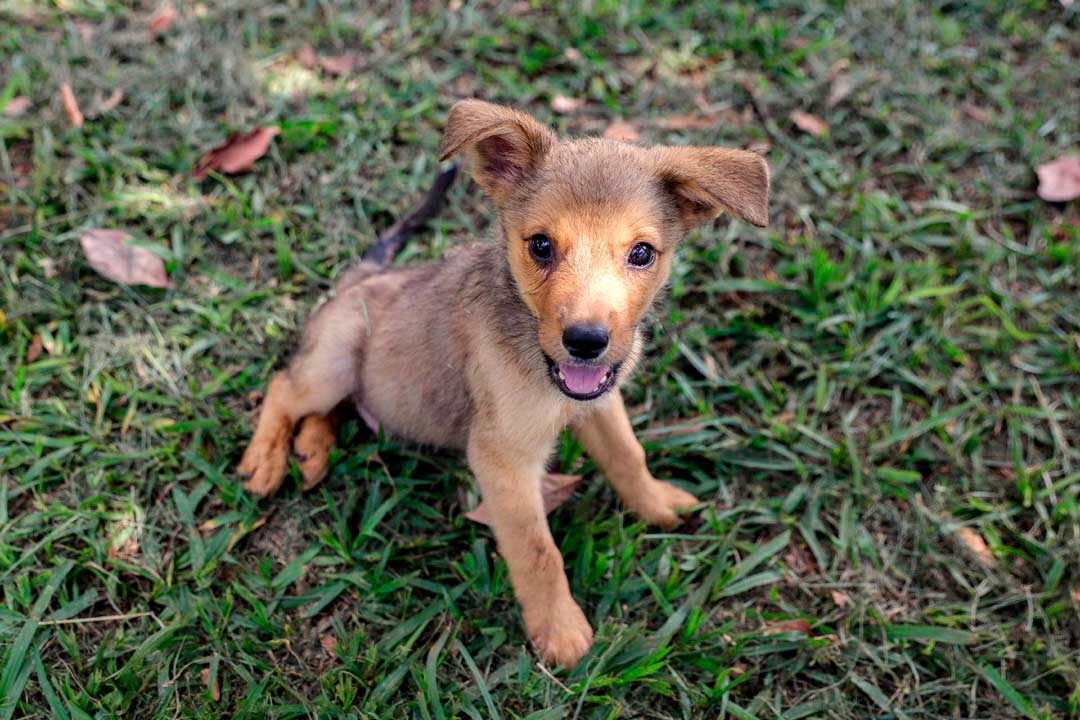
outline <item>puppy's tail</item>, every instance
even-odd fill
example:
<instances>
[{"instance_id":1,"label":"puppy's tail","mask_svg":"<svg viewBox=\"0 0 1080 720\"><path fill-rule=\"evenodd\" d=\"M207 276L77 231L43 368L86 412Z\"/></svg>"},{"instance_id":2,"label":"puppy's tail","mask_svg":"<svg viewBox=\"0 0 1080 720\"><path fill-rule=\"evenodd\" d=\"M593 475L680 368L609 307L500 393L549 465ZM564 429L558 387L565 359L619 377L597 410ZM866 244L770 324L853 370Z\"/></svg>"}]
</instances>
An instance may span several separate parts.
<instances>
[{"instance_id":1,"label":"puppy's tail","mask_svg":"<svg viewBox=\"0 0 1080 720\"><path fill-rule=\"evenodd\" d=\"M399 249L405 238L435 216L441 207L444 198L458 171L457 165L453 165L440 173L418 206L380 234L377 240L364 254L361 261L361 266L366 266L370 270L382 269L389 264Z\"/></svg>"}]
</instances>

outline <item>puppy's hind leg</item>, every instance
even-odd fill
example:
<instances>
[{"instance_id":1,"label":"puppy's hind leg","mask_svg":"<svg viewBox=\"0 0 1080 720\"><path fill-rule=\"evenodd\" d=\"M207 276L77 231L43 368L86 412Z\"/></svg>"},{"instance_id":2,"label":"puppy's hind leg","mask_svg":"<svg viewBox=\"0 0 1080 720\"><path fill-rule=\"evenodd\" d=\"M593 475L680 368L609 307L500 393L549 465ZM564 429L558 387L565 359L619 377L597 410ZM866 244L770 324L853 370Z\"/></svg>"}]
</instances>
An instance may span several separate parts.
<instances>
[{"instance_id":1,"label":"puppy's hind leg","mask_svg":"<svg viewBox=\"0 0 1080 720\"><path fill-rule=\"evenodd\" d=\"M301 465L306 489L315 485L325 473L325 460L333 441L333 429L327 416L336 405L353 392L357 382L357 363L367 323L358 308L360 287L346 290L320 308L308 321L298 353L291 359L287 368L275 374L270 383L255 432L238 468L245 490L264 497L273 495L281 485L287 468L289 445L295 425L304 417L313 416L298 438L300 452L309 456Z\"/></svg>"}]
</instances>

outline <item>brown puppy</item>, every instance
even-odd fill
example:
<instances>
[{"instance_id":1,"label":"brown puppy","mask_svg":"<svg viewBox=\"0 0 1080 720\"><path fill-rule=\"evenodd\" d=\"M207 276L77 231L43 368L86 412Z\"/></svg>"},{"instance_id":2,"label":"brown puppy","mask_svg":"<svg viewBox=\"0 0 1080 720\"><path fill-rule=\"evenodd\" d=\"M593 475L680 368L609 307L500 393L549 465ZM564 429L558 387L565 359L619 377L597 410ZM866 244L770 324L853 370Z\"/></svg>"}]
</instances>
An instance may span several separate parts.
<instances>
[{"instance_id":1,"label":"brown puppy","mask_svg":"<svg viewBox=\"0 0 1080 720\"><path fill-rule=\"evenodd\" d=\"M368 259L344 275L334 297L309 318L298 354L271 381L254 437L240 465L247 490L266 497L281 485L295 424L303 421L294 442L306 490L322 480L335 433L327 414L350 395L390 433L423 443L464 450L489 513L499 551L505 558L529 636L545 661L572 667L591 647L592 629L572 596L546 520L540 489L545 467L561 429L569 427L612 484L626 506L643 519L667 529L678 524L678 512L697 503L693 495L651 475L617 389L638 361L642 342L638 324L668 278L675 249L688 230L727 211L760 227L767 223L769 177L766 162L755 153L712 147L642 147L604 139L561 140L527 114L480 101L464 100L452 107L440 156L468 153L474 176L499 209L495 241L461 248L438 263L387 271Z\"/></svg>"}]
</instances>

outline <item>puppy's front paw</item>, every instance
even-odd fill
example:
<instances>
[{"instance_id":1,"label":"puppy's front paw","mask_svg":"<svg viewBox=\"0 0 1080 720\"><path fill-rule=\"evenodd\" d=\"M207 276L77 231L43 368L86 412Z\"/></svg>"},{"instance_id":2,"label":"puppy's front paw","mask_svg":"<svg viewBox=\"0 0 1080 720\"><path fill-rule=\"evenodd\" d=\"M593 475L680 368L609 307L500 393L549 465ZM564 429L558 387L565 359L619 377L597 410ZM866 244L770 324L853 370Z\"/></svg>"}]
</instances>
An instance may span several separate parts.
<instances>
[{"instance_id":1,"label":"puppy's front paw","mask_svg":"<svg viewBox=\"0 0 1080 720\"><path fill-rule=\"evenodd\" d=\"M330 419L324 416L312 415L303 420L298 433L293 442L293 446L303 479L302 489L306 491L312 489L326 476L329 464L329 454L336 440L334 426Z\"/></svg>"},{"instance_id":2,"label":"puppy's front paw","mask_svg":"<svg viewBox=\"0 0 1080 720\"><path fill-rule=\"evenodd\" d=\"M525 621L529 637L545 663L569 669L575 666L591 647L593 639L593 631L579 606L571 597L567 596L564 600L558 601L551 606L538 608L534 616L530 613L526 613Z\"/></svg>"},{"instance_id":3,"label":"puppy's front paw","mask_svg":"<svg viewBox=\"0 0 1080 720\"><path fill-rule=\"evenodd\" d=\"M637 515L648 522L664 529L672 529L678 526L682 521L679 515L679 511L689 509L698 503L697 498L688 492L681 489L669 482L655 480L647 486L646 491L636 498L630 509Z\"/></svg>"},{"instance_id":4,"label":"puppy's front paw","mask_svg":"<svg viewBox=\"0 0 1080 720\"><path fill-rule=\"evenodd\" d=\"M245 451L237 472L244 481L243 488L247 491L262 497L269 497L279 489L287 468L289 443L289 434L285 432L275 432L261 435L257 434Z\"/></svg>"}]
</instances>

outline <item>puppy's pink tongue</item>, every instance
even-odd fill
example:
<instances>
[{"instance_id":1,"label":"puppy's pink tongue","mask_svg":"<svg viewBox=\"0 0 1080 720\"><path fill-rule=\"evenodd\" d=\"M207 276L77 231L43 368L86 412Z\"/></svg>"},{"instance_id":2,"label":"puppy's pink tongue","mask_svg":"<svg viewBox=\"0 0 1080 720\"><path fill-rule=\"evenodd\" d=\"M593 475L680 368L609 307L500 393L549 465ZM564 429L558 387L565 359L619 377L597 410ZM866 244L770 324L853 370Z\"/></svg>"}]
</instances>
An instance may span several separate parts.
<instances>
[{"instance_id":1,"label":"puppy's pink tongue","mask_svg":"<svg viewBox=\"0 0 1080 720\"><path fill-rule=\"evenodd\" d=\"M566 387L572 392L578 394L590 394L598 388L608 370L607 366L579 366L561 362L558 367L562 374Z\"/></svg>"}]
</instances>

